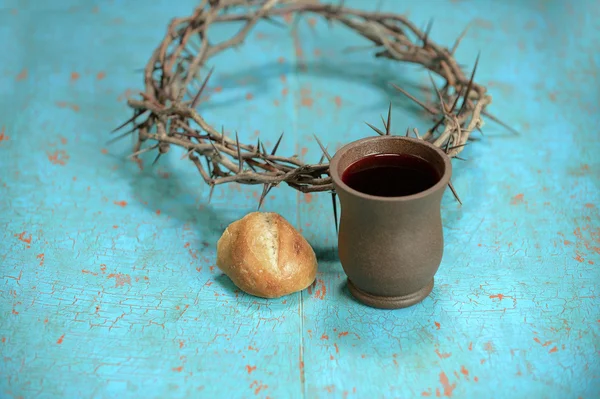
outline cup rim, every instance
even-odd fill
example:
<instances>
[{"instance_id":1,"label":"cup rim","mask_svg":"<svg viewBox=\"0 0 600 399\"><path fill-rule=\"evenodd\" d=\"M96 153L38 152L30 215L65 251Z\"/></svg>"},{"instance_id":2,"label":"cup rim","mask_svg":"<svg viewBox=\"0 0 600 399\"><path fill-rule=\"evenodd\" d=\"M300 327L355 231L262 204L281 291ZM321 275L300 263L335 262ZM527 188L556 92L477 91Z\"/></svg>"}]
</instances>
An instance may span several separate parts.
<instances>
[{"instance_id":1,"label":"cup rim","mask_svg":"<svg viewBox=\"0 0 600 399\"><path fill-rule=\"evenodd\" d=\"M409 201L426 197L447 185L450 179L452 171L452 166L450 157L439 148L424 140L405 136L395 136L372 136L359 139L346 144L335 153L330 162L329 172L334 185L355 196L371 200L390 202L402 202ZM444 163L444 172L435 185L423 191L406 196L388 197L377 196L363 193L352 188L342 181L339 171L339 163L343 155L351 149L373 141L385 141L385 140L408 141L427 147L432 150L440 156Z\"/></svg>"}]
</instances>

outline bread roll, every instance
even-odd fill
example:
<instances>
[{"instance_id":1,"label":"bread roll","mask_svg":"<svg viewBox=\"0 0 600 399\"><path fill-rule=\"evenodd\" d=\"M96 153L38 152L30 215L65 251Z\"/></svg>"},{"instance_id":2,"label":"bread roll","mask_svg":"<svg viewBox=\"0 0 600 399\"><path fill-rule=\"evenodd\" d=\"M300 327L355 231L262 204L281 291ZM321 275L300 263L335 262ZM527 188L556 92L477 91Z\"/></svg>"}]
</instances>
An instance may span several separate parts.
<instances>
[{"instance_id":1,"label":"bread roll","mask_svg":"<svg viewBox=\"0 0 600 399\"><path fill-rule=\"evenodd\" d=\"M217 244L217 265L233 282L236 286L245 292L252 295L265 298L278 298L305 289L314 282L317 270L317 260L313 249L305 239L290 223L277 213L261 212L253 212L234 222L227 227Z\"/></svg>"}]
</instances>

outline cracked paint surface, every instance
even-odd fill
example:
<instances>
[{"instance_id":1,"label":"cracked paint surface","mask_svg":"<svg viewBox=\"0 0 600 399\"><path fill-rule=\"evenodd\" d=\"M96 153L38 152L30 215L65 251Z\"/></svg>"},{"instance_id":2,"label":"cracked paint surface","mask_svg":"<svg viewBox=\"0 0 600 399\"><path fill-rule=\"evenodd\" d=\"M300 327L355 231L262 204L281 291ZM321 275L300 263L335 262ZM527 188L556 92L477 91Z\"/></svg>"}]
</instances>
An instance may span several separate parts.
<instances>
[{"instance_id":1,"label":"cracked paint surface","mask_svg":"<svg viewBox=\"0 0 600 399\"><path fill-rule=\"evenodd\" d=\"M432 39L449 46L469 22L472 27L456 54L469 69L481 49L477 80L488 86L494 100L490 110L523 133L517 138L488 120L481 141L468 146L456 162L453 183L465 205L459 206L448 191L443 203L445 252L432 294L420 304L405 310L385 311L368 308L350 298L336 253L330 196L317 194L303 195L283 186L270 191L262 210L278 212L299 228L316 250L320 264L316 282L304 291L278 300L264 300L241 293L215 266L215 244L226 225L255 209L261 188L237 185L218 187L207 205L209 191L190 164L174 149L152 169L153 154L145 154L140 165L125 161L129 141L108 145L109 131L131 115L124 102L143 86L140 72L171 18L190 14L197 2L94 2L87 6L64 0L35 5L9 0L0 10L0 48L5 56L0 71L0 115L0 398L140 398L222 398L225 384L232 382L228 397L252 398L485 397L595 398L600 396L600 310L597 290L600 279L600 161L599 124L600 6L591 0L568 3L555 0L522 2L458 1L403 2L402 8L421 27L433 16ZM243 48L214 58L216 68L201 106L203 117L252 143L258 135L269 149L285 130L279 151L317 162L321 154L313 132L333 151L346 142L372 134L362 121L376 124L393 99L393 126L403 132L407 126L425 129L431 124L408 102L388 89L390 81L418 94L418 85L428 83L428 76L406 66L373 59L367 52L343 53L342 48L364 44L340 28L329 30L323 20L306 18L295 32L260 23ZM346 0L347 6L368 8L362 0Z\"/></svg>"}]
</instances>

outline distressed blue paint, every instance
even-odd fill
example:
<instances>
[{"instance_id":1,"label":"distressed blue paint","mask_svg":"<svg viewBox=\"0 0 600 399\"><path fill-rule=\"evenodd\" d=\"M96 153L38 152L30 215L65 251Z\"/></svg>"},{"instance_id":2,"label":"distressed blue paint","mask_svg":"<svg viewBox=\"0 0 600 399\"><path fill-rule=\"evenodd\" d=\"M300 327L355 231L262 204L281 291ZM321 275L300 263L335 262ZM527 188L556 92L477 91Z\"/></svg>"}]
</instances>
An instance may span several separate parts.
<instances>
[{"instance_id":1,"label":"distressed blue paint","mask_svg":"<svg viewBox=\"0 0 600 399\"><path fill-rule=\"evenodd\" d=\"M474 23L456 56L470 68L480 49L479 81L489 86L495 100L491 110L523 132L516 138L489 121L482 141L465 149L466 163L456 162L454 183L465 204L461 208L448 193L443 204L446 250L432 295L416 307L395 311L372 310L353 301L345 289L343 272L335 255L329 196L314 195L310 200L286 187L275 189L264 210L277 211L301 228L320 255L320 271L315 288L278 300L263 300L241 294L214 268L216 241L227 224L255 209L257 190L251 187L217 189L211 206L206 205L208 191L192 168L175 150L152 171L124 161L128 144L106 147L107 132L128 116L123 92L141 88L142 78L135 70L143 66L172 16L188 15L194 1L41 2L8 0L1 4L0 128L5 137L0 142L0 220L2 227L0 250L0 397L163 398L226 397L317 398L342 397L481 397L592 398L600 396L598 280L600 263L599 117L600 7L595 1L471 1L387 2L387 8L407 13L421 27L434 16L433 39L449 45L468 22ZM340 47L361 44L353 35L318 22L313 32L305 22L299 28L306 71L296 68L293 38L270 25L259 25L244 48L218 56L212 88L222 86L202 108L208 120L253 141L255 129L272 145L282 129L286 132L281 151L289 154L308 148L307 158L316 162L320 153L311 135L317 132L331 148L371 133L362 121L378 122L390 99L395 103L393 125L400 132L408 126L425 129L429 126L409 103L388 89L387 82L428 84L427 77L413 67L373 60L364 53L341 54ZM50 163L49 156L59 156L68 154L64 167ZM369 2L356 0L345 4L366 7ZM77 82L69 82L72 71L81 75Z\"/></svg>"}]
</instances>

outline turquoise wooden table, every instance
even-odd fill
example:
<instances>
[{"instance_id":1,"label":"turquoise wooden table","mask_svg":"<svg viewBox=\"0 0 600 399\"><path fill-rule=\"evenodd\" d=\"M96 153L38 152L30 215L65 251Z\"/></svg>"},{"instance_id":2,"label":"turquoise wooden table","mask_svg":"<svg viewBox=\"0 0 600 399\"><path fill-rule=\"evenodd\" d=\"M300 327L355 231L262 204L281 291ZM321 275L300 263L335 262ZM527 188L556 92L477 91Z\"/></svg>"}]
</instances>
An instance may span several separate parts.
<instances>
[{"instance_id":1,"label":"turquoise wooden table","mask_svg":"<svg viewBox=\"0 0 600 399\"><path fill-rule=\"evenodd\" d=\"M261 187L231 185L219 187L208 205L208 188L180 152L172 151L152 167L153 153L144 158L143 168L125 158L131 148L130 139L108 146L109 131L131 115L125 100L143 85L141 71L172 17L191 14L195 1L43 1L5 0L0 3L0 171L0 398L403 398L426 397L481 398L600 398L600 186L600 76L600 4L595 1L386 1L381 7L407 14L420 27L433 18L432 39L449 47L467 24L472 26L456 56L470 70L480 50L478 81L488 86L494 99L490 110L521 132L517 136L488 120L481 138L463 151L466 162L455 161L453 182L464 203L461 207L447 191L443 204L445 252L432 295L415 307L393 311L371 309L351 299L337 254L330 195L304 195L284 186L272 190L262 209L278 212L303 232L319 256L319 272L314 287L278 300L264 300L241 293L215 266L216 241L229 223L256 209ZM330 149L371 134L364 121L378 125L389 101L394 103L393 120L399 132L410 126L425 130L430 124L400 94L389 89L389 82L409 88L428 83L428 76L413 67L373 59L367 52L344 52L357 38L340 27L329 30L324 22L304 20L296 36L271 24L258 24L245 46L214 59L215 70L202 111L209 121L254 143L257 134L270 144L285 130L281 153L297 153L314 163L321 155L312 133L318 133ZM375 9L377 2L348 0L346 6Z\"/></svg>"}]
</instances>

